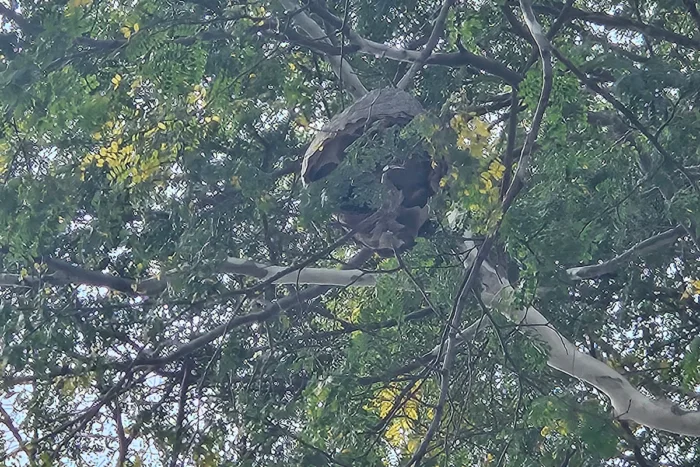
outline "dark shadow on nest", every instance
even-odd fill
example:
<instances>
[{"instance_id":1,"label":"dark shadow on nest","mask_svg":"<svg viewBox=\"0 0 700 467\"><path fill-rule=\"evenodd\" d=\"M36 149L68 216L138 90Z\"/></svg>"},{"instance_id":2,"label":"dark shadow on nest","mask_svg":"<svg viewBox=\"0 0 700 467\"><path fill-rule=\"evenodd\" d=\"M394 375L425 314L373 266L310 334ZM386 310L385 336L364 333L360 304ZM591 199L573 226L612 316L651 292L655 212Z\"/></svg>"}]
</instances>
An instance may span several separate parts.
<instances>
[{"instance_id":1,"label":"dark shadow on nest","mask_svg":"<svg viewBox=\"0 0 700 467\"><path fill-rule=\"evenodd\" d=\"M336 213L342 225L348 230L355 229L375 213L380 213L377 220L363 227L354 237L357 241L384 256L393 256L395 252L405 251L414 245L415 240L429 219L429 201L439 190L439 182L446 172L446 162L434 160L418 145L402 149L400 154L383 155L389 160L367 156L366 160L360 160L359 173L344 171L341 165L347 157L349 148L360 139L383 134L404 127L424 111L419 102L406 92L395 89L383 89L373 91L336 116L317 135L306 152L302 166L302 175L306 185L327 178L329 192L335 191L334 204L338 207ZM387 154L392 153L387 147Z\"/></svg>"}]
</instances>

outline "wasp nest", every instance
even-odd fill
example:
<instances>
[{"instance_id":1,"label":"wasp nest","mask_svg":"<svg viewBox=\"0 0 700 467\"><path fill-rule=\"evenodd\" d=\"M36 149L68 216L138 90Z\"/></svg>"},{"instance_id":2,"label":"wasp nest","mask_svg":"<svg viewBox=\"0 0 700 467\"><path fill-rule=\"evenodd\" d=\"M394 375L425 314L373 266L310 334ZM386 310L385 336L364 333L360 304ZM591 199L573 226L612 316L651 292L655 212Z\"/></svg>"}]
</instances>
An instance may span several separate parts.
<instances>
[{"instance_id":1,"label":"wasp nest","mask_svg":"<svg viewBox=\"0 0 700 467\"><path fill-rule=\"evenodd\" d=\"M446 172L445 163L431 160L430 156L418 145L398 157L392 157L388 164L378 164L367 169L362 175L383 189L384 197L374 209L345 206L341 203L337 216L346 229L357 229L356 240L383 255L393 255L395 251L402 251L412 246L419 231L429 217L428 201L438 191L439 181ZM386 88L372 91L334 118L318 133L305 153L302 165L302 176L306 185L326 177L343 163L348 147L368 132L380 133L392 129L404 127L423 111L421 104L409 94L401 90Z\"/></svg>"}]
</instances>

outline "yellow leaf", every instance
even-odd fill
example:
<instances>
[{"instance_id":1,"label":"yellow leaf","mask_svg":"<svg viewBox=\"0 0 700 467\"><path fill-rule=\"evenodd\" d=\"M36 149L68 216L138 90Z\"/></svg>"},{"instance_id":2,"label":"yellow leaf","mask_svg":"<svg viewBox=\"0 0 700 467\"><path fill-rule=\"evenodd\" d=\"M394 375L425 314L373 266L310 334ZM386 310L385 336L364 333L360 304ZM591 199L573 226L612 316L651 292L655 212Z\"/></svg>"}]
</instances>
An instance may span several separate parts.
<instances>
[{"instance_id":1,"label":"yellow leaf","mask_svg":"<svg viewBox=\"0 0 700 467\"><path fill-rule=\"evenodd\" d=\"M120 33L121 31L123 35L127 40L129 39L131 35L131 31L129 27L123 26L125 27L120 28Z\"/></svg>"},{"instance_id":2,"label":"yellow leaf","mask_svg":"<svg viewBox=\"0 0 700 467\"><path fill-rule=\"evenodd\" d=\"M216 122L220 122L220 117L217 115L213 115L211 118L212 121Z\"/></svg>"},{"instance_id":3,"label":"yellow leaf","mask_svg":"<svg viewBox=\"0 0 700 467\"><path fill-rule=\"evenodd\" d=\"M418 412L416 404L414 400L407 402L404 408L404 412L407 418L414 421L418 419Z\"/></svg>"},{"instance_id":4,"label":"yellow leaf","mask_svg":"<svg viewBox=\"0 0 700 467\"><path fill-rule=\"evenodd\" d=\"M70 8L76 8L84 6L88 6L92 4L93 0L71 0L68 4Z\"/></svg>"},{"instance_id":5,"label":"yellow leaf","mask_svg":"<svg viewBox=\"0 0 700 467\"><path fill-rule=\"evenodd\" d=\"M122 78L120 74L116 74L111 80L114 86L114 89L118 88L119 85ZM106 126L110 127L110 129L113 125L113 123L111 122L107 122Z\"/></svg>"},{"instance_id":6,"label":"yellow leaf","mask_svg":"<svg viewBox=\"0 0 700 467\"><path fill-rule=\"evenodd\" d=\"M494 179L499 180L501 179L505 170L505 168L499 161L495 160L490 163L488 170L489 173Z\"/></svg>"},{"instance_id":7,"label":"yellow leaf","mask_svg":"<svg viewBox=\"0 0 700 467\"><path fill-rule=\"evenodd\" d=\"M133 29L135 33L139 31L140 29L140 27L138 23L136 23L133 25Z\"/></svg>"},{"instance_id":8,"label":"yellow leaf","mask_svg":"<svg viewBox=\"0 0 700 467\"><path fill-rule=\"evenodd\" d=\"M557 422L557 430L560 434L565 436L569 433L568 428L568 426L565 421L559 420Z\"/></svg>"},{"instance_id":9,"label":"yellow leaf","mask_svg":"<svg viewBox=\"0 0 700 467\"><path fill-rule=\"evenodd\" d=\"M295 71L297 68L295 64L293 63L289 63L288 65L290 69L290 70Z\"/></svg>"},{"instance_id":10,"label":"yellow leaf","mask_svg":"<svg viewBox=\"0 0 700 467\"><path fill-rule=\"evenodd\" d=\"M403 439L403 434L401 425L398 423L391 423L384 436L387 441L393 446L399 445Z\"/></svg>"},{"instance_id":11,"label":"yellow leaf","mask_svg":"<svg viewBox=\"0 0 700 467\"><path fill-rule=\"evenodd\" d=\"M549 427L548 426L544 426L541 431L541 435L542 437L546 437L550 432L551 431Z\"/></svg>"},{"instance_id":12,"label":"yellow leaf","mask_svg":"<svg viewBox=\"0 0 700 467\"><path fill-rule=\"evenodd\" d=\"M157 126L162 130L166 130L166 125L162 122L158 122Z\"/></svg>"},{"instance_id":13,"label":"yellow leaf","mask_svg":"<svg viewBox=\"0 0 700 467\"><path fill-rule=\"evenodd\" d=\"M309 126L309 122L305 115L304 114L300 114L295 118L296 123L305 128Z\"/></svg>"}]
</instances>

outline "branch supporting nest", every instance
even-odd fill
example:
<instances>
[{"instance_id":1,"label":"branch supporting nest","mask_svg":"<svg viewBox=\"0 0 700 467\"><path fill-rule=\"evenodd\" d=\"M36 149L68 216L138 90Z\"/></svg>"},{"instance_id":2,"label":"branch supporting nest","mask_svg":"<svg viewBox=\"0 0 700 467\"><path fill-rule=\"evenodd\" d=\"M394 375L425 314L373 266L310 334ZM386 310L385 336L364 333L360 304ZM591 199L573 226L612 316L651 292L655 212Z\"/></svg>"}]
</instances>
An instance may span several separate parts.
<instances>
[{"instance_id":1,"label":"branch supporting nest","mask_svg":"<svg viewBox=\"0 0 700 467\"><path fill-rule=\"evenodd\" d=\"M296 0L280 0L280 3L291 13L293 23L303 30L313 40L332 46L331 41L327 38L328 34L300 7ZM368 91L359 78L350 64L341 56L327 55L326 57L335 73L343 82L348 88L348 90L355 99L359 99L366 95Z\"/></svg>"},{"instance_id":2,"label":"branch supporting nest","mask_svg":"<svg viewBox=\"0 0 700 467\"><path fill-rule=\"evenodd\" d=\"M431 55L437 45L439 40L443 33L445 24L449 10L455 0L444 0L439 14L425 48L421 51L417 60L415 60L406 73L397 84L397 88L404 90L409 86L418 72L424 65L427 60Z\"/></svg>"}]
</instances>

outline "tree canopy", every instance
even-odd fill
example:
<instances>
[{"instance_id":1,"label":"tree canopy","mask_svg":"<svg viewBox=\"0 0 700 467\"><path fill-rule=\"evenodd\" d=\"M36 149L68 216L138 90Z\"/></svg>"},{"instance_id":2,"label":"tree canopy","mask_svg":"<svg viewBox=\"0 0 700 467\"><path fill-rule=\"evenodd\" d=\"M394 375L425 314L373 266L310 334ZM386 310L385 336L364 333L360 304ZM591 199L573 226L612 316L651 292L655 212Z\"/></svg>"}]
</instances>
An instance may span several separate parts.
<instances>
[{"instance_id":1,"label":"tree canopy","mask_svg":"<svg viewBox=\"0 0 700 467\"><path fill-rule=\"evenodd\" d=\"M698 466L700 462L700 17L696 0L343 1L105 0L1 1L0 14L0 457L5 465L236 466Z\"/></svg>"}]
</instances>

